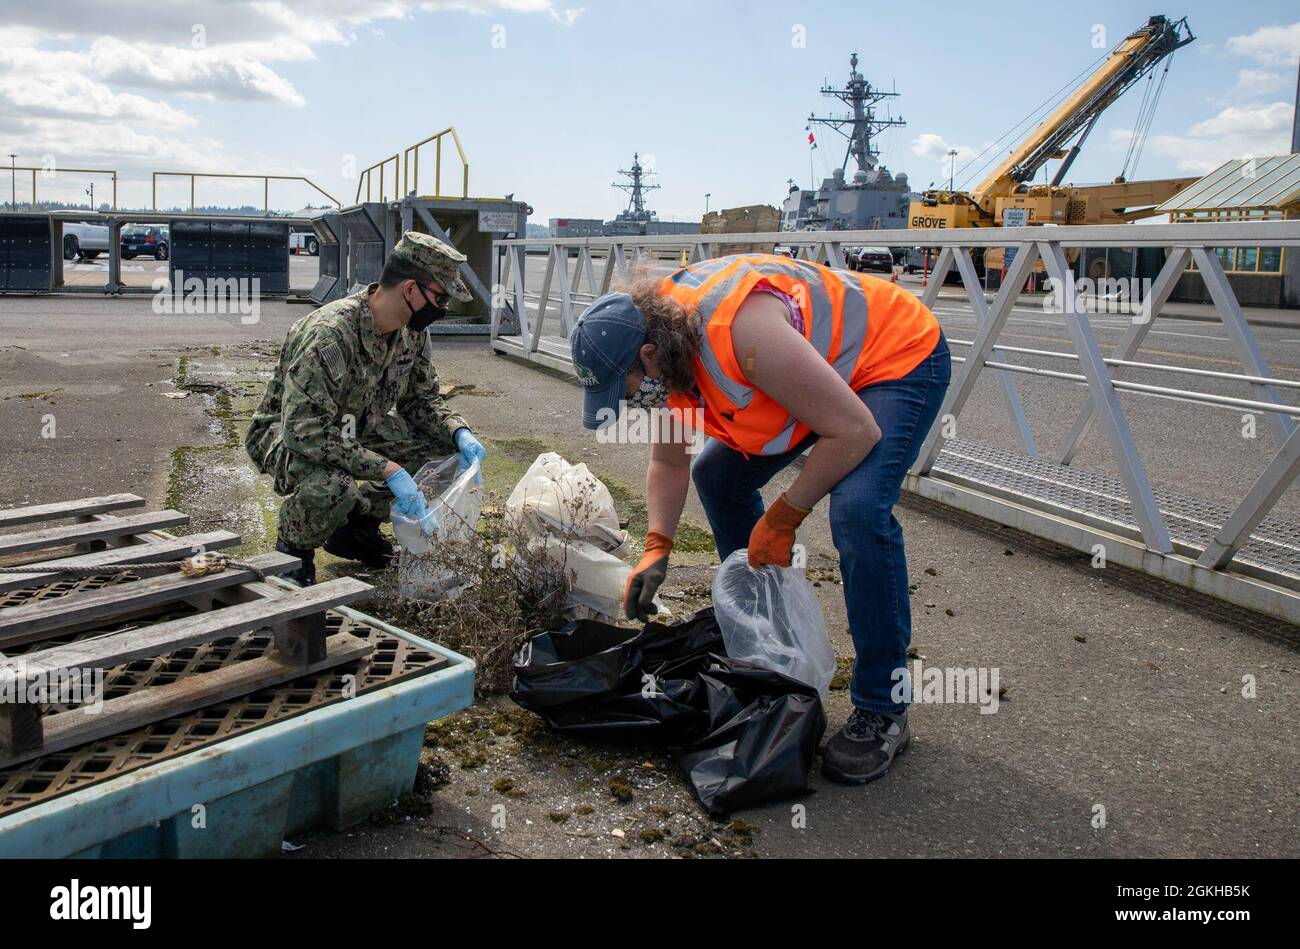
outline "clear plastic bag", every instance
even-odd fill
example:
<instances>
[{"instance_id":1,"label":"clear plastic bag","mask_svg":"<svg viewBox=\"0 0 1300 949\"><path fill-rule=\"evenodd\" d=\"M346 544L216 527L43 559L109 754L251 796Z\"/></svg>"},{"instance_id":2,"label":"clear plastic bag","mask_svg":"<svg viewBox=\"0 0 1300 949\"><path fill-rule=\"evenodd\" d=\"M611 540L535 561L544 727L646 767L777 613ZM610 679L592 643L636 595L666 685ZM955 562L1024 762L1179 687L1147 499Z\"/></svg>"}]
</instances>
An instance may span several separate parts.
<instances>
[{"instance_id":1,"label":"clear plastic bag","mask_svg":"<svg viewBox=\"0 0 1300 949\"><path fill-rule=\"evenodd\" d=\"M398 593L403 596L427 600L435 600L456 596L465 586L465 580L430 556L438 544L453 540L469 540L474 534L480 514L482 495L481 467L479 461L463 468L460 454L426 463L417 473L414 480L425 496L429 514L419 520L406 517L394 505L391 510L394 535L403 548L398 567Z\"/></svg>"},{"instance_id":2,"label":"clear plastic bag","mask_svg":"<svg viewBox=\"0 0 1300 949\"><path fill-rule=\"evenodd\" d=\"M414 479L426 499L429 515L419 520L406 517L393 504L391 513L394 535L405 550L417 555L430 553L434 544L452 539L466 540L476 529L481 507L481 466L477 460L467 467L462 467L462 458L458 453L445 458L427 463L419 469ZM429 527L436 521L436 532Z\"/></svg>"},{"instance_id":3,"label":"clear plastic bag","mask_svg":"<svg viewBox=\"0 0 1300 949\"><path fill-rule=\"evenodd\" d=\"M813 588L801 571L769 565L756 570L749 566L747 551L742 548L728 556L715 576L712 591L715 612L729 658L745 660L784 674L817 689L825 701L835 670L835 656L829 641L825 620Z\"/></svg>"}]
</instances>

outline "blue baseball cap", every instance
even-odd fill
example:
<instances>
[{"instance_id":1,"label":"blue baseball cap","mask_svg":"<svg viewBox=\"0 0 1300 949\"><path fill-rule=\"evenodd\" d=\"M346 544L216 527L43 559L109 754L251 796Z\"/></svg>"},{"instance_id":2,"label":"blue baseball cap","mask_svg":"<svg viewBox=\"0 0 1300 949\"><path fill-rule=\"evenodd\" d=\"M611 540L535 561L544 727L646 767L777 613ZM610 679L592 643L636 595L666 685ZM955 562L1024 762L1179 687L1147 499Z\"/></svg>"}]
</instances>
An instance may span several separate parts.
<instances>
[{"instance_id":1,"label":"blue baseball cap","mask_svg":"<svg viewBox=\"0 0 1300 949\"><path fill-rule=\"evenodd\" d=\"M637 360L639 350L646 340L646 320L627 293L611 293L600 297L587 308L573 328L570 339L571 356L580 384L584 387L583 424L588 429L603 428L617 420L620 405L626 397L627 373Z\"/></svg>"}]
</instances>

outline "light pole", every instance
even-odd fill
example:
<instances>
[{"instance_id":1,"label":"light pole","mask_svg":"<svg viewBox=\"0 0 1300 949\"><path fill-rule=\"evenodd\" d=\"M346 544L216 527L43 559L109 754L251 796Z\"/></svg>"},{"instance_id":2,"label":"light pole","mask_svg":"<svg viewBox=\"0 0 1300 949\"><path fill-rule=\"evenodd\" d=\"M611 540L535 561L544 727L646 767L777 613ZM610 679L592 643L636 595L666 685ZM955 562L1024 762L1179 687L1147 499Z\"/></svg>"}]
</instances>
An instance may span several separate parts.
<instances>
[{"instance_id":1,"label":"light pole","mask_svg":"<svg viewBox=\"0 0 1300 949\"><path fill-rule=\"evenodd\" d=\"M954 189L955 165L955 158L958 153L956 149L950 149L947 154L950 160L950 183L949 192L952 193Z\"/></svg>"},{"instance_id":2,"label":"light pole","mask_svg":"<svg viewBox=\"0 0 1300 949\"><path fill-rule=\"evenodd\" d=\"M8 156L11 158L11 199L10 210L16 210L16 155L12 153Z\"/></svg>"},{"instance_id":3,"label":"light pole","mask_svg":"<svg viewBox=\"0 0 1300 949\"><path fill-rule=\"evenodd\" d=\"M706 201L705 204L705 214L709 213L709 201L712 193L706 193L705 196Z\"/></svg>"},{"instance_id":4,"label":"light pole","mask_svg":"<svg viewBox=\"0 0 1300 949\"><path fill-rule=\"evenodd\" d=\"M95 211L94 200L94 185L92 181L90 186L85 193L89 195L90 201L90 207L91 211Z\"/></svg>"}]
</instances>

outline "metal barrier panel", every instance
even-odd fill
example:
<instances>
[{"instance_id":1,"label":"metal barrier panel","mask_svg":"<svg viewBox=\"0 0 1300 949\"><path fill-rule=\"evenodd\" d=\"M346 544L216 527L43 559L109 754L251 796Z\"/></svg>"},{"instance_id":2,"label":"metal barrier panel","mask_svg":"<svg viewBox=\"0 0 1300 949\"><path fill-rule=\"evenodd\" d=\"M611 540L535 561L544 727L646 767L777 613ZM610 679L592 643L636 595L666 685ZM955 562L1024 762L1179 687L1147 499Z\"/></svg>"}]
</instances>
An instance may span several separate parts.
<instances>
[{"instance_id":1,"label":"metal barrier panel","mask_svg":"<svg viewBox=\"0 0 1300 949\"><path fill-rule=\"evenodd\" d=\"M50 291L52 287L51 221L48 215L0 215L0 291Z\"/></svg>"},{"instance_id":2,"label":"metal barrier panel","mask_svg":"<svg viewBox=\"0 0 1300 949\"><path fill-rule=\"evenodd\" d=\"M344 279L342 293L346 294L354 286L365 285L378 280L388 252L391 248L382 229L384 225L384 205L372 202L343 209L337 214L342 233L346 238Z\"/></svg>"},{"instance_id":3,"label":"metal barrier panel","mask_svg":"<svg viewBox=\"0 0 1300 949\"><path fill-rule=\"evenodd\" d=\"M257 280L261 293L284 294L289 290L288 223L209 220L174 219L169 222L171 241L170 277L174 291L181 291L183 282L195 279L203 281Z\"/></svg>"},{"instance_id":4,"label":"metal barrier panel","mask_svg":"<svg viewBox=\"0 0 1300 949\"><path fill-rule=\"evenodd\" d=\"M327 212L314 219L312 224L318 243L319 276L308 296L316 304L321 305L343 296L346 292L343 276L343 243L340 238L342 233L338 212Z\"/></svg>"},{"instance_id":5,"label":"metal barrier panel","mask_svg":"<svg viewBox=\"0 0 1300 949\"><path fill-rule=\"evenodd\" d=\"M169 222L169 235L171 240L169 274L172 286L176 289L178 272L182 280L190 275L199 276L212 272L212 249L211 222L207 220L177 220Z\"/></svg>"},{"instance_id":6,"label":"metal barrier panel","mask_svg":"<svg viewBox=\"0 0 1300 949\"><path fill-rule=\"evenodd\" d=\"M802 259L843 268L845 248L866 245L926 249L934 270L926 274L920 299L933 308L950 274L972 317L969 340L952 335L954 376L938 418L907 478L908 490L1093 555L1248 608L1300 624L1300 527L1272 510L1300 476L1300 380L1274 377L1215 252L1216 247L1285 247L1300 255L1300 221L1265 222L871 231L502 240L495 243L498 291L493 298L492 347L499 352L572 373L567 335L585 307L642 259L672 266L728 255L730 245L781 244ZM1170 460L1139 447L1119 393L1257 414L1272 443L1267 463L1234 504L1215 503L1159 485L1147 465L1176 479ZM1241 364L1238 373L1142 361L1141 348L1177 287L1192 279L1202 286L1226 334L1223 354ZM1060 448L1040 451L1028 427L1016 376L1059 382L1080 393L1076 417ZM1066 334L1056 350L999 344L1029 276L1038 268L1051 280L1052 312ZM958 420L981 375L992 370L1019 452L957 439ZM1091 311L1112 312L1111 289L1098 280L1143 279L1120 339L1103 351ZM1071 466L1081 441L1094 426L1103 437L1117 478ZM1241 396L1130 380L1133 372L1179 375L1240 385ZM987 298L973 259L994 248L1013 251L995 296ZM545 250L544 268L535 256L530 274L528 249Z\"/></svg>"},{"instance_id":7,"label":"metal barrier panel","mask_svg":"<svg viewBox=\"0 0 1300 949\"><path fill-rule=\"evenodd\" d=\"M265 222L250 222L248 226L247 249L250 276L260 281L262 292L277 293L289 293L289 225L269 221Z\"/></svg>"}]
</instances>

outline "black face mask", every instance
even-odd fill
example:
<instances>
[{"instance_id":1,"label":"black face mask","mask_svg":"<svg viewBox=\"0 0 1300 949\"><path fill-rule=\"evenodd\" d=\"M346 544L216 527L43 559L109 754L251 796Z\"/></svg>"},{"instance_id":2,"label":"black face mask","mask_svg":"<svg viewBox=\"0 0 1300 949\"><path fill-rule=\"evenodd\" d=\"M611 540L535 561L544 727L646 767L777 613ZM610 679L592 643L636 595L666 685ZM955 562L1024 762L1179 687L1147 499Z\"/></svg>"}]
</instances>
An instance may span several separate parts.
<instances>
[{"instance_id":1,"label":"black face mask","mask_svg":"<svg viewBox=\"0 0 1300 949\"><path fill-rule=\"evenodd\" d=\"M407 327L416 333L426 330L430 325L446 316L447 312L446 304L449 300L449 294L438 294L435 299L431 300L426 293L425 288L416 283L424 300L424 304L417 309L407 303L411 316Z\"/></svg>"}]
</instances>

